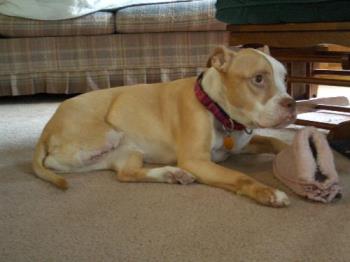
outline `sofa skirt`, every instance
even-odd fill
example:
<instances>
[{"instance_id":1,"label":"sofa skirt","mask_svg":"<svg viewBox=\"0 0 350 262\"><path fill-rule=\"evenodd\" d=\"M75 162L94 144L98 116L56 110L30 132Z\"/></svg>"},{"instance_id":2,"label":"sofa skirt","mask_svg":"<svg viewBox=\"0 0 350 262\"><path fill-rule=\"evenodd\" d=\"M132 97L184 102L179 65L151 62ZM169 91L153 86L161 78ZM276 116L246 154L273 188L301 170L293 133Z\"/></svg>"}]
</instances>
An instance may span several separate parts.
<instances>
[{"instance_id":1,"label":"sofa skirt","mask_svg":"<svg viewBox=\"0 0 350 262\"><path fill-rule=\"evenodd\" d=\"M95 90L142 83L152 83L165 82L198 75L205 70L205 67L197 67L183 68L155 68L112 70L84 71L76 72L59 72L37 73L12 75L1 80L0 96L6 96L29 95L42 93L53 94L76 94L83 93Z\"/></svg>"},{"instance_id":2,"label":"sofa skirt","mask_svg":"<svg viewBox=\"0 0 350 262\"><path fill-rule=\"evenodd\" d=\"M196 75L204 69L210 52L218 45L228 45L229 36L227 31L212 31L210 32L185 32L163 33L133 34L122 34L99 36L86 36L72 37L0 39L0 96L24 95L42 93L57 93L68 94L81 93L93 90L140 83L148 83L163 82Z\"/></svg>"}]
</instances>

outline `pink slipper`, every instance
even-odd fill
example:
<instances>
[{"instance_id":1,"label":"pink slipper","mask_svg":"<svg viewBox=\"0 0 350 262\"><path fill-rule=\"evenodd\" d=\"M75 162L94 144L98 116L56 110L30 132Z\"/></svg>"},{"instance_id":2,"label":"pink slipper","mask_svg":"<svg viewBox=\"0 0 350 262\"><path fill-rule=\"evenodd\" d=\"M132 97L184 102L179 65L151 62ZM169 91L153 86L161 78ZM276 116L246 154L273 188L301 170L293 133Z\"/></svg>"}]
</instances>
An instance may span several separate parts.
<instances>
[{"instance_id":1,"label":"pink slipper","mask_svg":"<svg viewBox=\"0 0 350 262\"><path fill-rule=\"evenodd\" d=\"M341 188L338 182L338 175L335 169L334 161L332 152L324 135L317 131L317 129L313 127L306 127L298 132L295 136L292 145L280 152L276 157L273 164L274 173L276 177L289 187L297 194L305 197L309 199L326 203L330 202L335 198L341 198Z\"/></svg>"}]
</instances>

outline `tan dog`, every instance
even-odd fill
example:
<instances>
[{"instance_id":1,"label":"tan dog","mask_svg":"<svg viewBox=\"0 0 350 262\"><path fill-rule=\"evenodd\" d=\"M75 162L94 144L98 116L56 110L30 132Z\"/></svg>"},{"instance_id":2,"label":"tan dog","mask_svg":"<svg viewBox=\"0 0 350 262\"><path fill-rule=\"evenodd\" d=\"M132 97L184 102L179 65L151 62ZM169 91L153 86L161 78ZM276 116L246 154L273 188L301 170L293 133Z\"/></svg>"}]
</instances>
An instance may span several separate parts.
<instances>
[{"instance_id":1,"label":"tan dog","mask_svg":"<svg viewBox=\"0 0 350 262\"><path fill-rule=\"evenodd\" d=\"M288 206L289 200L285 193L260 183L241 172L225 168L215 163L226 159L229 154L242 151L252 153L268 152L277 154L285 145L278 140L249 134L249 129L260 127L283 127L295 120L295 103L286 92L284 81L286 72L282 64L263 52L252 49L245 49L235 52L223 47L217 47L208 63L209 69L205 71L200 83L202 90L231 118L231 122L238 122L247 128L242 130L226 130L216 118L198 99L194 91L196 81L195 77L164 83L123 87L95 91L78 96L63 102L45 128L37 145L33 163L33 168L38 176L64 189L68 186L66 180L55 173L62 172L78 172L107 169L116 170L118 181L129 182L159 182L188 184L195 180L201 183L225 189L251 198L264 205L277 206ZM142 163L154 163L168 165L177 163L177 167L167 166L155 168L144 168Z\"/></svg>"}]
</instances>

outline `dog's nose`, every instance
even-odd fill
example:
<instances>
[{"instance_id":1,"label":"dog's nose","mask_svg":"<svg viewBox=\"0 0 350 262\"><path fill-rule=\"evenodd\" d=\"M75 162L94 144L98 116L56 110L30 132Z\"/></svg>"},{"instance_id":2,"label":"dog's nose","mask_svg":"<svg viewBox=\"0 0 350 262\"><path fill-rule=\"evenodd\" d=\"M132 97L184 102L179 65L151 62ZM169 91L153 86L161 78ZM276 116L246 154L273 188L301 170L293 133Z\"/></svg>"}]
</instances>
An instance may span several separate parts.
<instances>
[{"instance_id":1,"label":"dog's nose","mask_svg":"<svg viewBox=\"0 0 350 262\"><path fill-rule=\"evenodd\" d=\"M296 103L294 99L290 98L283 98L282 100L281 98L280 105L283 107L287 109L291 112L293 112L294 111L296 107Z\"/></svg>"}]
</instances>

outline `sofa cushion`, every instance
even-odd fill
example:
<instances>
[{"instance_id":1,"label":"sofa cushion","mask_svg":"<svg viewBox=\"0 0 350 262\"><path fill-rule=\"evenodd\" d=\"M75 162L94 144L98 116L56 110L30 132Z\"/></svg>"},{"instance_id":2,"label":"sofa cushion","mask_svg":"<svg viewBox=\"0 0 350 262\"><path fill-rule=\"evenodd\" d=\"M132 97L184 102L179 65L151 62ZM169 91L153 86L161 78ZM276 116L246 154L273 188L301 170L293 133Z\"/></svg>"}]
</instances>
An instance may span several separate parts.
<instances>
[{"instance_id":1,"label":"sofa cushion","mask_svg":"<svg viewBox=\"0 0 350 262\"><path fill-rule=\"evenodd\" d=\"M114 13L110 12L97 12L92 14L73 19L49 21L27 19L2 15L0 15L0 36L7 37L30 37L53 36L63 36L86 35L97 35L110 34L115 32L114 19Z\"/></svg>"},{"instance_id":2,"label":"sofa cushion","mask_svg":"<svg viewBox=\"0 0 350 262\"><path fill-rule=\"evenodd\" d=\"M238 0L218 0L216 5L217 11L216 16L219 20L229 24L267 24L290 23L324 22L350 21L350 8L349 1L339 0L248 0L244 1Z\"/></svg>"},{"instance_id":3,"label":"sofa cushion","mask_svg":"<svg viewBox=\"0 0 350 262\"><path fill-rule=\"evenodd\" d=\"M181 31L206 31L225 30L227 25L215 19L215 0L200 0L202 1L181 2L158 4L153 4L137 6L133 6L118 10L116 14L116 26L117 32L127 33L144 32L158 32Z\"/></svg>"}]
</instances>

